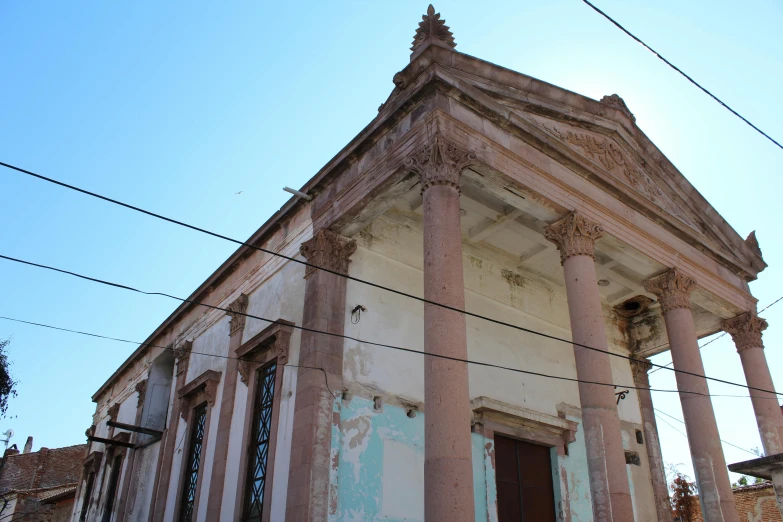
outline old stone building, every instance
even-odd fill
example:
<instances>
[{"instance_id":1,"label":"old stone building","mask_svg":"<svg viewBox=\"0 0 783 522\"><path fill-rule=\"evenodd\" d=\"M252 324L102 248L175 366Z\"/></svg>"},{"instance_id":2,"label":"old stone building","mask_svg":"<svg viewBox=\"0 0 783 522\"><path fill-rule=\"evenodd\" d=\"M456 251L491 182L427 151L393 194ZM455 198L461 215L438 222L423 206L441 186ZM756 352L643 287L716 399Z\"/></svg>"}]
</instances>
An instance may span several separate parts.
<instances>
[{"instance_id":1,"label":"old stone building","mask_svg":"<svg viewBox=\"0 0 783 522\"><path fill-rule=\"evenodd\" d=\"M774 399L761 342L762 321L747 285L766 267L754 234L743 240L640 130L631 111L617 94L595 100L456 51L453 35L431 5L415 34L410 62L393 76L394 88L374 119L248 240L147 339L92 397L97 405L72 520L128 522L217 521L569 521L672 521L647 375L649 355L671 349L705 517L710 522L738 520L696 339L727 328L736 338L749 383ZM754 401L767 454L779 453L783 417L774 400Z\"/></svg>"}]
</instances>

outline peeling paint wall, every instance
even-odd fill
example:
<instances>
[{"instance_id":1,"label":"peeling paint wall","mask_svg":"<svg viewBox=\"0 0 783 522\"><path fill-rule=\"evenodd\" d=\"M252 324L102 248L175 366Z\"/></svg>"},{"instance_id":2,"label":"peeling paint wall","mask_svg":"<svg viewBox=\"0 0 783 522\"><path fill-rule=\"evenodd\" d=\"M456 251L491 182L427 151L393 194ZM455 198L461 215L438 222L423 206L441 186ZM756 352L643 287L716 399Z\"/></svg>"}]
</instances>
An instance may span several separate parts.
<instances>
[{"instance_id":1,"label":"peeling paint wall","mask_svg":"<svg viewBox=\"0 0 783 522\"><path fill-rule=\"evenodd\" d=\"M336 424L333 429L333 458L332 487L337 493L330 520L420 520L423 515L423 424L423 356L347 341L344 353L344 385L350 400L336 401ZM558 337L570 339L570 323L564 290L512 266L500 266L492 256L483 257L475 248L464 256L466 308L481 314ZM352 276L381 283L414 295L423 296L421 236L410 227L381 217L360 234L349 272ZM469 317L467 321L469 359L569 378L577 377L572 346ZM367 307L356 324L346 320L346 336L419 350L423 349L423 303L348 280L347 289L347 309L360 305ZM484 396L538 412L581 422L577 383L476 366L469 366L470 397ZM551 449L558 519L564 522L587 522L593 520L584 437L580 426L567 454ZM497 520L496 493L492 455L492 440L474 432L473 444L477 521ZM637 520L656 520L649 470L644 466L627 466ZM636 443L634 427L641 429L641 415L633 389L618 407L625 449L637 451L644 463L645 451ZM397 455L396 462L421 460L420 472L405 476L391 468L395 476L386 476L385 455ZM611 321L611 310L606 306L607 334L611 350L627 355L627 341ZM631 386L634 382L628 360L610 357L614 383ZM384 404L381 413L373 409L372 396L380 396ZM406 405L413 405L421 410L412 420L406 416ZM398 500L403 507L383 508ZM421 511L412 509L421 503Z\"/></svg>"}]
</instances>

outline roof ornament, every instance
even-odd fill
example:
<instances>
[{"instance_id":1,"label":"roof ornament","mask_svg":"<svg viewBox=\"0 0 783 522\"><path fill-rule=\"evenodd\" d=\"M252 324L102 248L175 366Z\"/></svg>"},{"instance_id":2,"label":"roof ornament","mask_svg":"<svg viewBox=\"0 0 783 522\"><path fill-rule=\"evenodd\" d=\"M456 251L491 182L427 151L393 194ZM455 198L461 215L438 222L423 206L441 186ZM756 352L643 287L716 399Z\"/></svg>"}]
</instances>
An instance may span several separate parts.
<instances>
[{"instance_id":1,"label":"roof ornament","mask_svg":"<svg viewBox=\"0 0 783 522\"><path fill-rule=\"evenodd\" d=\"M756 237L755 231L752 231L745 240L745 242L751 250L761 258L762 254L758 241Z\"/></svg>"},{"instance_id":2,"label":"roof ornament","mask_svg":"<svg viewBox=\"0 0 783 522\"><path fill-rule=\"evenodd\" d=\"M600 100L600 102L617 109L624 113L634 122L636 122L636 119L632 112L629 109L622 98L616 94L606 95Z\"/></svg>"},{"instance_id":3,"label":"roof ornament","mask_svg":"<svg viewBox=\"0 0 783 522\"><path fill-rule=\"evenodd\" d=\"M430 4L427 10L427 14L422 16L422 20L415 34L411 49L413 55L416 51L431 44L451 49L457 46L449 27L445 25L445 20L442 20L440 13L435 13L434 7Z\"/></svg>"}]
</instances>

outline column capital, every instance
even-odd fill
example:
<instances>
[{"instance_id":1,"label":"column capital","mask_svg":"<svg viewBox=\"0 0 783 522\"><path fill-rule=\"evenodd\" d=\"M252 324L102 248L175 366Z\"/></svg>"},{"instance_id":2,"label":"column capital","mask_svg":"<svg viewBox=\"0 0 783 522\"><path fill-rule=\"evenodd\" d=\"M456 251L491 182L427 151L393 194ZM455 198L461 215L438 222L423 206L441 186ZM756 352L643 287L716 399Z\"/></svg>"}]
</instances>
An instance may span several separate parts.
<instances>
[{"instance_id":1,"label":"column capital","mask_svg":"<svg viewBox=\"0 0 783 522\"><path fill-rule=\"evenodd\" d=\"M731 335L738 353L750 348L764 348L762 338L762 332L769 326L766 320L757 316L755 312L746 312L733 318L722 321L722 329Z\"/></svg>"},{"instance_id":2,"label":"column capital","mask_svg":"<svg viewBox=\"0 0 783 522\"><path fill-rule=\"evenodd\" d=\"M545 228L544 235L546 239L556 244L561 256L561 264L570 257L582 255L589 256L594 259L594 243L603 236L603 228L599 224L589 221L579 211L573 211L566 216Z\"/></svg>"},{"instance_id":3,"label":"column capital","mask_svg":"<svg viewBox=\"0 0 783 522\"><path fill-rule=\"evenodd\" d=\"M230 317L230 329L229 336L232 337L237 333L243 331L246 323L246 314L248 306L248 296L243 293L227 307L229 311L227 313Z\"/></svg>"},{"instance_id":4,"label":"column capital","mask_svg":"<svg viewBox=\"0 0 783 522\"><path fill-rule=\"evenodd\" d=\"M355 252L357 247L356 242L327 229L320 229L311 239L304 242L300 245L300 252L307 260L311 264L340 274L347 275L351 255ZM315 268L308 266L304 277L307 279L316 272Z\"/></svg>"},{"instance_id":5,"label":"column capital","mask_svg":"<svg viewBox=\"0 0 783 522\"><path fill-rule=\"evenodd\" d=\"M650 360L646 358L635 358L630 361L635 386L645 388L649 388L649 382L648 371L652 368L652 364Z\"/></svg>"},{"instance_id":6,"label":"column capital","mask_svg":"<svg viewBox=\"0 0 783 522\"><path fill-rule=\"evenodd\" d=\"M430 187L438 185L449 185L460 191L460 178L463 170L476 162L477 157L475 153L463 150L454 143L448 140L438 133L426 143L412 153L405 161L405 166L416 173L419 177L423 193Z\"/></svg>"},{"instance_id":7,"label":"column capital","mask_svg":"<svg viewBox=\"0 0 783 522\"><path fill-rule=\"evenodd\" d=\"M646 281L644 286L646 291L654 294L658 297L662 310L664 314L671 310L682 308L691 309L690 295L696 286L696 281L692 278L684 274L676 268L672 268L666 272L656 277L650 279Z\"/></svg>"}]
</instances>

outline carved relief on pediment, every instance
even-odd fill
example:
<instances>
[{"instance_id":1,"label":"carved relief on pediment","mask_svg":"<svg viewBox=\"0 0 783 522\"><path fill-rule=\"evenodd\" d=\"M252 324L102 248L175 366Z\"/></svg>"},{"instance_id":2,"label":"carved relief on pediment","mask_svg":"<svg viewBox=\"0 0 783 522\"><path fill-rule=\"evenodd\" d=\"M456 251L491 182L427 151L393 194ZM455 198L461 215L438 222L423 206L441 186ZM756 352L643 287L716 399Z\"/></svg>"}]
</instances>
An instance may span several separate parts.
<instances>
[{"instance_id":1,"label":"carved relief on pediment","mask_svg":"<svg viewBox=\"0 0 783 522\"><path fill-rule=\"evenodd\" d=\"M613 140L586 132L580 132L569 130L562 130L554 125L539 123L541 127L565 144L576 150L592 161L597 163L619 180L633 188L641 195L654 204L686 224L698 230L690 217L658 186L654 180L639 167L635 163Z\"/></svg>"}]
</instances>

